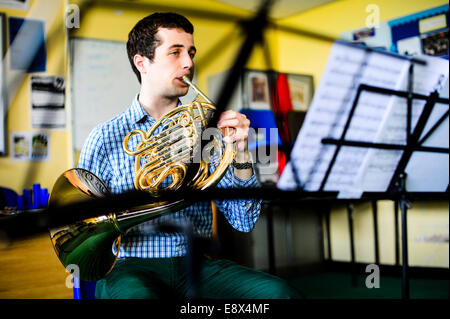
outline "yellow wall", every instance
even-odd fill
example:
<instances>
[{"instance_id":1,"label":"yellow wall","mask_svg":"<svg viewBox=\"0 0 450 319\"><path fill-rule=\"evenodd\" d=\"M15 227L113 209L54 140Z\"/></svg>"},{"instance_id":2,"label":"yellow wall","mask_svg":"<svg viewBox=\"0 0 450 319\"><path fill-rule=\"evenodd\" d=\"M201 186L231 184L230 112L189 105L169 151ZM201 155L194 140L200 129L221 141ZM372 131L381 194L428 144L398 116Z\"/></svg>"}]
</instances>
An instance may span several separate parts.
<instances>
[{"instance_id":1,"label":"yellow wall","mask_svg":"<svg viewBox=\"0 0 450 319\"><path fill-rule=\"evenodd\" d=\"M12 101L8 108L7 121L8 132L7 141L9 146L10 131L45 132L50 134L50 153L49 160L44 162L13 162L8 148L8 157L0 157L0 186L8 187L21 194L23 188L32 188L33 183L41 183L41 187L51 188L55 180L61 173L72 165L72 156L70 138L70 117L67 118L67 129L55 131L37 130L31 128L30 106L30 74L19 75L8 71L6 82L12 78L19 79L18 85L10 84L7 89L7 93ZM67 53L66 49L67 35L64 25L64 13L66 4L65 0L31 0L30 5L30 10L26 11L0 8L7 16L24 17L44 21L45 25L47 55L47 68L45 73L36 73L40 74L67 76ZM9 66L8 55L5 66Z\"/></svg>"},{"instance_id":2,"label":"yellow wall","mask_svg":"<svg viewBox=\"0 0 450 319\"><path fill-rule=\"evenodd\" d=\"M408 263L412 266L449 268L449 248L448 239L449 231L448 202L414 202L412 209L408 210L408 248L409 256ZM354 206L353 218L355 258L356 262L365 263L375 263L374 227L371 208L370 204L359 204ZM395 255L395 218L393 202L389 201L378 201L378 230L380 263L392 265L396 264ZM340 206L334 209L330 217L331 252L333 261L349 261L351 257L350 248L350 240L348 216L346 207ZM400 256L399 261L401 265L401 241L400 212L398 219L399 248Z\"/></svg>"},{"instance_id":3,"label":"yellow wall","mask_svg":"<svg viewBox=\"0 0 450 319\"><path fill-rule=\"evenodd\" d=\"M447 1L433 0L424 1L418 0L410 1L372 0L341 0L288 18L277 20L278 24L318 33L337 39L342 32L364 27L367 15L366 7L369 3L379 6L380 22L393 19L448 3ZM448 202L418 202L413 204L413 209L408 212L408 229L409 263L415 266L449 267L449 207ZM283 72L305 73L314 75L316 88L319 82L331 48L331 43L278 31L277 35L278 63L279 70ZM374 237L374 229L370 205L360 205L355 207L354 219L355 257L357 262L370 263L375 262ZM385 264L395 264L395 237L393 204L389 201L383 201L378 204L379 215L378 220L380 255L380 263ZM348 230L348 220L345 208L335 208L330 217L331 252L333 261L350 261L350 236ZM444 242L435 242L443 238Z\"/></svg>"}]
</instances>

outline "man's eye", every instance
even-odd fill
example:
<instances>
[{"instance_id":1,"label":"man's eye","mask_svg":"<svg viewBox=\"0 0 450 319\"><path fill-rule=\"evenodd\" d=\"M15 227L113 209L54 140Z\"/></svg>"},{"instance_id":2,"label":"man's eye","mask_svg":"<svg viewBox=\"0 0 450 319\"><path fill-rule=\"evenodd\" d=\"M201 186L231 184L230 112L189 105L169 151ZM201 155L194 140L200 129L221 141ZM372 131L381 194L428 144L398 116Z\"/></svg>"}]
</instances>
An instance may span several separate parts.
<instances>
[{"instance_id":1,"label":"man's eye","mask_svg":"<svg viewBox=\"0 0 450 319\"><path fill-rule=\"evenodd\" d=\"M174 51L169 54L173 55L177 55L180 53L178 51Z\"/></svg>"}]
</instances>

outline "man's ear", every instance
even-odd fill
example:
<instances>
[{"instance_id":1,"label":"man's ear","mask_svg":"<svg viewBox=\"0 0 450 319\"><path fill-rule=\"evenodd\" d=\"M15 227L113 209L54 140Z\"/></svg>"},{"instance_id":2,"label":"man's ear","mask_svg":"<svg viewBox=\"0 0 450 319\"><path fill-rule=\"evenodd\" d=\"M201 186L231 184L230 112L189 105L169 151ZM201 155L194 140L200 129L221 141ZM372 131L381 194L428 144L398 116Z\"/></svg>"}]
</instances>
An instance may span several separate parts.
<instances>
[{"instance_id":1,"label":"man's ear","mask_svg":"<svg viewBox=\"0 0 450 319\"><path fill-rule=\"evenodd\" d=\"M146 72L145 63L146 57L138 54L137 54L133 57L133 61L135 66L140 73L144 73Z\"/></svg>"}]
</instances>

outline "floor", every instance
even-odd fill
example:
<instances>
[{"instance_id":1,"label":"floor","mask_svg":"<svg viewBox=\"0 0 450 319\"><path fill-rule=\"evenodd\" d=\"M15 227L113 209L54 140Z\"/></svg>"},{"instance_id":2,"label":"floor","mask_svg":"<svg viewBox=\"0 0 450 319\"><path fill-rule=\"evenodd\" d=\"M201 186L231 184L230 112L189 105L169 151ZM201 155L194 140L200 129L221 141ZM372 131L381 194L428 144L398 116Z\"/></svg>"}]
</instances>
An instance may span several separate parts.
<instances>
[{"instance_id":1,"label":"floor","mask_svg":"<svg viewBox=\"0 0 450 319\"><path fill-rule=\"evenodd\" d=\"M66 282L70 282L71 277L65 270L64 266L60 263L54 251L49 235L45 233L37 236L11 241L0 240L0 299L73 299L73 293L72 288L67 286Z\"/></svg>"},{"instance_id":2,"label":"floor","mask_svg":"<svg viewBox=\"0 0 450 319\"><path fill-rule=\"evenodd\" d=\"M402 281L400 277L386 276L380 276L379 288L367 288L365 283L367 276L359 274L356 278L356 285L352 285L352 277L350 273L346 272L336 272L328 271L308 274L296 277L290 277L289 282L296 287L301 290L307 299L402 299L402 294L401 289L402 285ZM410 299L449 299L449 279L434 279L410 278Z\"/></svg>"}]
</instances>

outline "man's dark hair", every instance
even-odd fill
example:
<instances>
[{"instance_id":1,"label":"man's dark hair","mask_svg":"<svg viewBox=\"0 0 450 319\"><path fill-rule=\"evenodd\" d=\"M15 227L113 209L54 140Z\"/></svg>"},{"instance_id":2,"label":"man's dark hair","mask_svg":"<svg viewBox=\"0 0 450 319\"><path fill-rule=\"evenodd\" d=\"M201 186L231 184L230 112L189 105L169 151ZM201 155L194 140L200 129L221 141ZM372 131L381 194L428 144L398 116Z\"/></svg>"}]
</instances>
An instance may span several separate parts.
<instances>
[{"instance_id":1,"label":"man's dark hair","mask_svg":"<svg viewBox=\"0 0 450 319\"><path fill-rule=\"evenodd\" d=\"M155 50L158 45L160 45L161 40L156 37L159 28L178 28L182 29L187 33L193 34L193 26L189 20L183 16L175 13L168 12L166 13L154 13L144 18L138 22L130 32L128 36L127 47L127 54L133 70L137 76L140 83L141 83L141 77L139 72L135 66L133 60L134 56L137 54L147 57L151 61L153 61Z\"/></svg>"}]
</instances>

